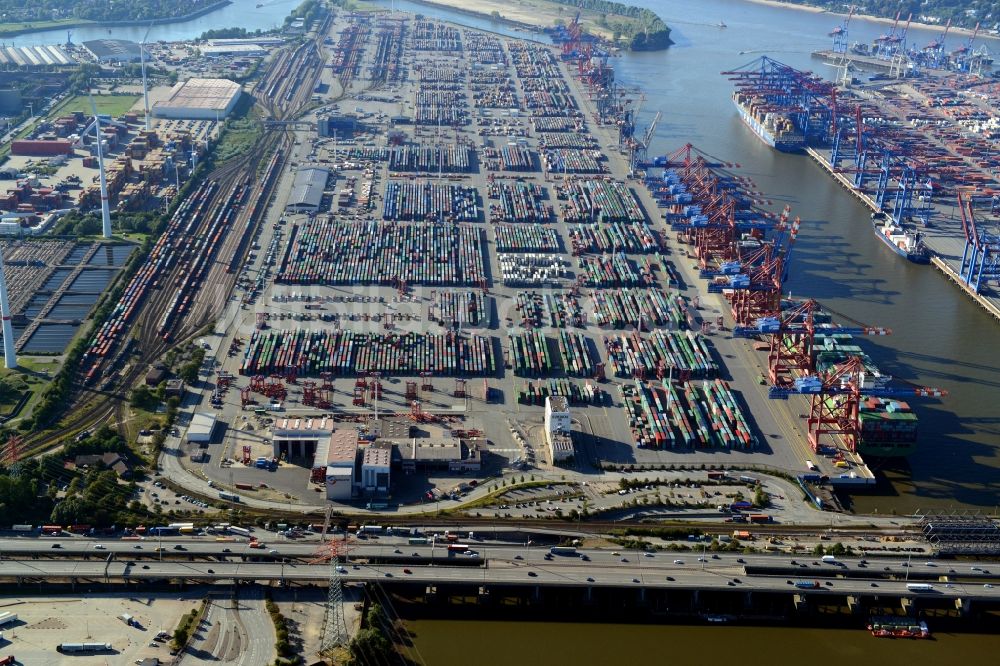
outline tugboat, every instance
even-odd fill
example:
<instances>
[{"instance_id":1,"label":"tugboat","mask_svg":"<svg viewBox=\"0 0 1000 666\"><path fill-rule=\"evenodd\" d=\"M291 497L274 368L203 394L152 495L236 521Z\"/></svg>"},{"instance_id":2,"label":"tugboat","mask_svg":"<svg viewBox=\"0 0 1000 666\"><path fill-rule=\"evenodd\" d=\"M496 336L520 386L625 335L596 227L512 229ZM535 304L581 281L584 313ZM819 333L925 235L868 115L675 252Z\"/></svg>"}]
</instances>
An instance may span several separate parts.
<instances>
[{"instance_id":1,"label":"tugboat","mask_svg":"<svg viewBox=\"0 0 1000 666\"><path fill-rule=\"evenodd\" d=\"M874 637L899 638L908 638L923 639L931 637L931 633L925 621L910 617L882 616L873 616L867 628Z\"/></svg>"}]
</instances>

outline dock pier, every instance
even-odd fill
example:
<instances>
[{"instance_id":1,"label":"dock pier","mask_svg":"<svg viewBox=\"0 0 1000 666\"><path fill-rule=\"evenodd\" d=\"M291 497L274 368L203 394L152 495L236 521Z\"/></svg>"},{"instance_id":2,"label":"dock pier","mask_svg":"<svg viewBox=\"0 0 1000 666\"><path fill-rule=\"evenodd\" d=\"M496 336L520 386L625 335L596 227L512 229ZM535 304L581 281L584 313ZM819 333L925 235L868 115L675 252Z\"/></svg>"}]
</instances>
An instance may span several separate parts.
<instances>
[{"instance_id":1,"label":"dock pier","mask_svg":"<svg viewBox=\"0 0 1000 666\"><path fill-rule=\"evenodd\" d=\"M998 321L1000 321L1000 306L987 297L977 293L966 283L962 279L953 266L932 251L931 263L942 273L953 282L968 296L985 311ZM814 148L808 147L806 151L808 155L835 179L841 185L873 212L881 212L873 199L867 194L855 188L848 178L835 170L821 153Z\"/></svg>"}]
</instances>

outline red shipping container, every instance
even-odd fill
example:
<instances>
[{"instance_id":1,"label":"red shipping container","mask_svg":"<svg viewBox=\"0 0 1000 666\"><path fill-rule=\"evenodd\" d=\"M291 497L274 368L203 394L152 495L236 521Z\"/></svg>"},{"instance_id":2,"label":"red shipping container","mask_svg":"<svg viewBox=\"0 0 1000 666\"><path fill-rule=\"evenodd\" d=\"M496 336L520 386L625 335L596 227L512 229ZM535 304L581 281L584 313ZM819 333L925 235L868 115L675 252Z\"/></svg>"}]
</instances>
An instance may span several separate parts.
<instances>
[{"instance_id":1,"label":"red shipping container","mask_svg":"<svg viewBox=\"0 0 1000 666\"><path fill-rule=\"evenodd\" d=\"M12 155L33 156L71 155L73 151L72 145L69 141L61 140L17 140L12 142L11 147L11 151Z\"/></svg>"}]
</instances>

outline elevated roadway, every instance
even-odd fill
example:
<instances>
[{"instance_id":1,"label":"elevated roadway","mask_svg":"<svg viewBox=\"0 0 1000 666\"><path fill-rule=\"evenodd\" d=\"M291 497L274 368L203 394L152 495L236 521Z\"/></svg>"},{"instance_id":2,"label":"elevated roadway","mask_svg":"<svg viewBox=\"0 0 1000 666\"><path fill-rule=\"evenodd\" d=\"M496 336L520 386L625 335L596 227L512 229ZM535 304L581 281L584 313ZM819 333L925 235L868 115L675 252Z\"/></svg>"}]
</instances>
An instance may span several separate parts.
<instances>
[{"instance_id":1,"label":"elevated roadway","mask_svg":"<svg viewBox=\"0 0 1000 666\"><path fill-rule=\"evenodd\" d=\"M846 558L835 563L787 555L683 554L585 549L572 556L552 556L542 547L474 544L475 554L445 552L441 546L358 545L341 568L345 581L357 583L405 583L429 586L447 584L491 586L638 587L702 590L738 588L745 591L914 596L907 584L926 583L934 588L920 594L942 598L1000 600L1000 588L991 583L1000 573L1000 562L967 563ZM277 553L240 546L238 551L224 552L225 543L212 543L189 546L189 550L154 553L154 559L125 559L125 551L91 551L88 560L66 548L29 559L30 551L5 550L0 565L0 580L21 582L79 580L114 582L164 580L306 584L324 584L329 578L331 564L312 564L293 558L310 556L314 550L308 544L284 544ZM794 581L817 581L818 588L804 590L793 587Z\"/></svg>"}]
</instances>

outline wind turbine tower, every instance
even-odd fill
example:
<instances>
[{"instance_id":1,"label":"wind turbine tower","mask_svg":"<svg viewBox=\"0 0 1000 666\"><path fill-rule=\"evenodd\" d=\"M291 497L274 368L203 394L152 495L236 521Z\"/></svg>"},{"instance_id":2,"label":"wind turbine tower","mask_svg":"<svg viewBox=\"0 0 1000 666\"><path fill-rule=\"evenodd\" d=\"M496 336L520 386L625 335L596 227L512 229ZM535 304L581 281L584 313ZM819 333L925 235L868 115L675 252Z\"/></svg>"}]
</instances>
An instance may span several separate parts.
<instances>
[{"instance_id":1,"label":"wind turbine tower","mask_svg":"<svg viewBox=\"0 0 1000 666\"><path fill-rule=\"evenodd\" d=\"M109 205L109 200L104 167L102 141L99 116L92 96L90 96L90 100L94 116L99 174L103 238L110 238L112 234Z\"/></svg>"},{"instance_id":2,"label":"wind turbine tower","mask_svg":"<svg viewBox=\"0 0 1000 666\"><path fill-rule=\"evenodd\" d=\"M2 256L2 252L0 252L0 317L2 317L2 327L5 368L11 369L17 367L17 363L14 334L12 330L11 315L7 291L5 273Z\"/></svg>"},{"instance_id":3,"label":"wind turbine tower","mask_svg":"<svg viewBox=\"0 0 1000 666\"><path fill-rule=\"evenodd\" d=\"M152 25L150 24L140 44L140 55L143 95L145 116L144 114L144 125L147 132L150 128L150 110L149 105L145 58L147 38Z\"/></svg>"}]
</instances>

